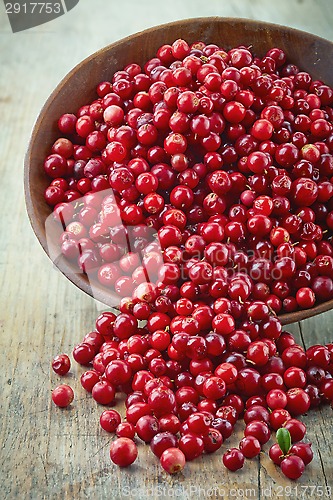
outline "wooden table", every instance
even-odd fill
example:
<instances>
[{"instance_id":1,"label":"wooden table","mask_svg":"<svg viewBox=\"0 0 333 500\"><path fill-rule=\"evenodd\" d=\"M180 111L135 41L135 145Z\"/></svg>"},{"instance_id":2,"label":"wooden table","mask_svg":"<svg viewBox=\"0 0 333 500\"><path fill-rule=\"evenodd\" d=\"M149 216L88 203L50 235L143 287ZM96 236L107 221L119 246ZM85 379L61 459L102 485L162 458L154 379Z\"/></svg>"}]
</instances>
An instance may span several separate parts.
<instances>
[{"instance_id":1,"label":"wooden table","mask_svg":"<svg viewBox=\"0 0 333 500\"><path fill-rule=\"evenodd\" d=\"M152 25L182 18L215 15L255 18L301 28L329 39L333 38L332 22L333 16L329 0L309 0L268 2L259 0L230 2L226 5L218 0L182 2L176 0L111 2L81 0L80 4L68 14L48 24L15 35L11 33L2 2L0 6L0 41L1 57L0 86L1 132L0 136L1 168L0 252L1 404L1 476L0 499L18 499L144 498L318 498L333 487L333 465L332 410L328 407L311 412L303 419L308 429L307 438L313 442L314 460L298 483L286 480L267 457L268 444L258 459L248 461L242 473L229 473L221 464L221 455L226 445L215 456L206 456L188 464L182 475L170 477L163 473L154 457L144 445L139 445L139 458L131 468L121 470L112 465L108 456L110 437L99 428L98 420L101 410L82 389L78 380L82 369L74 364L68 380L75 390L76 399L69 409L61 411L51 404L51 390L61 381L50 369L50 360L58 353L69 352L94 325L94 320L102 308L70 283L53 267L35 239L26 216L23 192L23 158L33 123L45 99L63 76L78 62L99 48L121 37ZM332 341L331 324L333 313L326 314L289 327L303 346ZM237 445L243 428L238 422L239 433L229 441L228 446Z\"/></svg>"}]
</instances>

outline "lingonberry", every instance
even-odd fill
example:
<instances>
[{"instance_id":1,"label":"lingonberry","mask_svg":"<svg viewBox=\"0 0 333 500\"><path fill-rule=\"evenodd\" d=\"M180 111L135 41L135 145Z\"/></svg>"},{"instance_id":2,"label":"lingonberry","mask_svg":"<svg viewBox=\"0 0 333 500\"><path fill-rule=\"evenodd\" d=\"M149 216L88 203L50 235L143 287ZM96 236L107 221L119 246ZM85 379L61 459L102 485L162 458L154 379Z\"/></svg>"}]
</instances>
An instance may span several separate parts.
<instances>
[{"instance_id":1,"label":"lingonberry","mask_svg":"<svg viewBox=\"0 0 333 500\"><path fill-rule=\"evenodd\" d=\"M332 195L333 161L332 111L333 90L287 61L285 52L275 47L259 58L244 46L225 51L217 45L176 40L172 45L164 44L142 68L133 62L96 87L97 99L80 107L77 114L63 114L57 123L61 136L55 140L43 165L50 181L43 195L63 231L60 242L62 256L117 298L120 314L102 313L96 321L96 332L90 332L73 351L75 361L93 367L81 375L81 384L101 405L113 403L116 388L126 394L126 423L116 426L119 437L133 439L135 432L157 449L169 473L183 468L186 458L216 451L231 434L237 420L245 410L246 436L230 460L231 468L240 468L246 456L256 456L270 433L267 423L273 429L288 428L293 439L301 439L305 427L292 417L333 399L333 385L331 381L332 348L316 345L305 352L282 327L277 315L311 307L333 297L333 250L329 240L333 227ZM278 449L274 460L295 477L303 467L291 457L300 457L307 464L312 451L306 446L283 457ZM174 433L182 435L179 451ZM68 368L60 364L57 373ZM129 446L137 457L134 443ZM172 433L161 439L160 433ZM111 187L113 194L104 192Z\"/></svg>"},{"instance_id":2,"label":"lingonberry","mask_svg":"<svg viewBox=\"0 0 333 500\"><path fill-rule=\"evenodd\" d=\"M302 369L306 367L307 359L306 353L304 351L301 346L297 345L292 345L282 350L281 358L283 362L286 367L298 367Z\"/></svg>"},{"instance_id":3,"label":"lingonberry","mask_svg":"<svg viewBox=\"0 0 333 500\"><path fill-rule=\"evenodd\" d=\"M268 392L266 396L266 400L268 407L272 410L285 408L287 404L288 400L286 394L283 390L279 389L273 389Z\"/></svg>"},{"instance_id":4,"label":"lingonberry","mask_svg":"<svg viewBox=\"0 0 333 500\"><path fill-rule=\"evenodd\" d=\"M121 418L119 413L115 410L104 410L100 417L100 424L103 429L108 432L112 433L116 431L119 426L121 422Z\"/></svg>"},{"instance_id":5,"label":"lingonberry","mask_svg":"<svg viewBox=\"0 0 333 500\"><path fill-rule=\"evenodd\" d=\"M285 372L283 377L284 381L284 385L285 384L287 388L298 387L304 388L306 385L307 380L306 373L301 368L295 367L289 367Z\"/></svg>"},{"instance_id":6,"label":"lingonberry","mask_svg":"<svg viewBox=\"0 0 333 500\"><path fill-rule=\"evenodd\" d=\"M135 426L135 430L137 434L141 439L147 443L151 441L154 436L159 432L159 426L158 421L155 416L148 415L144 415L138 419Z\"/></svg>"},{"instance_id":7,"label":"lingonberry","mask_svg":"<svg viewBox=\"0 0 333 500\"><path fill-rule=\"evenodd\" d=\"M250 344L247 350L247 360L254 364L256 366L264 366L268 361L270 356L269 353L269 349L266 343L262 341L255 341Z\"/></svg>"},{"instance_id":8,"label":"lingonberry","mask_svg":"<svg viewBox=\"0 0 333 500\"><path fill-rule=\"evenodd\" d=\"M59 375L63 376L64 375L70 370L70 366L71 366L69 357L65 354L60 354L62 355L58 355L53 359L52 363L52 367L53 371Z\"/></svg>"},{"instance_id":9,"label":"lingonberry","mask_svg":"<svg viewBox=\"0 0 333 500\"><path fill-rule=\"evenodd\" d=\"M121 360L111 360L106 367L105 372L106 379L115 386L125 384L131 379L132 375L132 371L129 365L125 361Z\"/></svg>"},{"instance_id":10,"label":"lingonberry","mask_svg":"<svg viewBox=\"0 0 333 500\"><path fill-rule=\"evenodd\" d=\"M160 458L164 451L170 448L177 448L178 441L176 436L170 432L159 432L153 436L150 442L150 447L152 451L156 456Z\"/></svg>"},{"instance_id":11,"label":"lingonberry","mask_svg":"<svg viewBox=\"0 0 333 500\"><path fill-rule=\"evenodd\" d=\"M244 455L239 449L235 448L231 448L224 453L222 458L224 466L231 471L235 471L240 469L243 467L244 463L245 460Z\"/></svg>"},{"instance_id":12,"label":"lingonberry","mask_svg":"<svg viewBox=\"0 0 333 500\"><path fill-rule=\"evenodd\" d=\"M203 413L193 413L193 414L189 416L186 422L187 422L189 432L192 433L199 435L207 435L210 427L211 419Z\"/></svg>"},{"instance_id":13,"label":"lingonberry","mask_svg":"<svg viewBox=\"0 0 333 500\"><path fill-rule=\"evenodd\" d=\"M222 445L223 441L223 437L220 431L216 429L212 428L210 428L208 434L204 436L203 435L204 449L205 453L213 453L219 449Z\"/></svg>"},{"instance_id":14,"label":"lingonberry","mask_svg":"<svg viewBox=\"0 0 333 500\"><path fill-rule=\"evenodd\" d=\"M269 440L271 433L268 426L265 422L257 420L253 420L247 424L244 433L245 436L253 436L258 439L258 440L262 446L264 444Z\"/></svg>"},{"instance_id":15,"label":"lingonberry","mask_svg":"<svg viewBox=\"0 0 333 500\"><path fill-rule=\"evenodd\" d=\"M182 435L179 441L179 448L183 453L185 457L186 461L191 461L198 457L203 453L204 449L204 442L202 438L197 435L190 433Z\"/></svg>"},{"instance_id":16,"label":"lingonberry","mask_svg":"<svg viewBox=\"0 0 333 500\"><path fill-rule=\"evenodd\" d=\"M249 436L245 437L240 441L239 446L240 451L242 452L245 458L253 458L258 455L261 451L261 445L257 438L253 436L249 435Z\"/></svg>"},{"instance_id":17,"label":"lingonberry","mask_svg":"<svg viewBox=\"0 0 333 500\"><path fill-rule=\"evenodd\" d=\"M92 390L94 386L100 379L100 375L97 371L93 370L86 370L81 376L80 381L83 388L88 392L92 392Z\"/></svg>"},{"instance_id":18,"label":"lingonberry","mask_svg":"<svg viewBox=\"0 0 333 500\"><path fill-rule=\"evenodd\" d=\"M272 370L270 369L275 367L269 366L267 371L267 363L265 366L267 373L264 373L261 380L263 389L268 392L274 390L283 389L284 387L283 377L278 373L271 371Z\"/></svg>"},{"instance_id":19,"label":"lingonberry","mask_svg":"<svg viewBox=\"0 0 333 500\"><path fill-rule=\"evenodd\" d=\"M120 422L116 429L116 433L117 437L125 437L131 439L133 439L135 435L135 429L134 425L128 422L122 422L121 424Z\"/></svg>"},{"instance_id":20,"label":"lingonberry","mask_svg":"<svg viewBox=\"0 0 333 500\"><path fill-rule=\"evenodd\" d=\"M290 449L290 453L295 455L299 457L303 460L304 464L307 465L312 461L313 457L313 452L311 447L311 443L307 443L302 442L302 443L294 443Z\"/></svg>"},{"instance_id":21,"label":"lingonberry","mask_svg":"<svg viewBox=\"0 0 333 500\"><path fill-rule=\"evenodd\" d=\"M296 442L300 441L304 438L306 431L306 426L300 421L296 419L292 418L286 421L283 425L283 427L287 429L290 433L291 439L292 442Z\"/></svg>"},{"instance_id":22,"label":"lingonberry","mask_svg":"<svg viewBox=\"0 0 333 500\"><path fill-rule=\"evenodd\" d=\"M228 421L233 425L237 422L238 416L238 414L236 410L233 406L229 405L227 406L221 406L216 412L216 416L217 418L221 418Z\"/></svg>"},{"instance_id":23,"label":"lingonberry","mask_svg":"<svg viewBox=\"0 0 333 500\"><path fill-rule=\"evenodd\" d=\"M74 398L74 393L71 387L67 385L63 384L58 386L52 391L52 400L56 406L63 408L68 407L72 402Z\"/></svg>"},{"instance_id":24,"label":"lingonberry","mask_svg":"<svg viewBox=\"0 0 333 500\"><path fill-rule=\"evenodd\" d=\"M148 403L149 407L152 411L157 417L161 417L167 414L173 413L175 409L176 401L174 394L171 390L165 387L157 387L151 391L148 397Z\"/></svg>"},{"instance_id":25,"label":"lingonberry","mask_svg":"<svg viewBox=\"0 0 333 500\"><path fill-rule=\"evenodd\" d=\"M132 464L136 460L138 453L137 447L135 443L130 439L126 437L120 437L111 443L110 452L110 457L112 461L117 465L121 467L126 467Z\"/></svg>"},{"instance_id":26,"label":"lingonberry","mask_svg":"<svg viewBox=\"0 0 333 500\"><path fill-rule=\"evenodd\" d=\"M252 396L258 393L261 386L261 380L260 373L256 370L252 368L244 368L239 371L237 381L236 383L237 387L242 394L246 396Z\"/></svg>"},{"instance_id":27,"label":"lingonberry","mask_svg":"<svg viewBox=\"0 0 333 500\"><path fill-rule=\"evenodd\" d=\"M108 382L103 380L101 380L94 385L92 389L92 396L97 403L104 405L108 405L112 403L115 397L115 390L113 386Z\"/></svg>"},{"instance_id":28,"label":"lingonberry","mask_svg":"<svg viewBox=\"0 0 333 500\"><path fill-rule=\"evenodd\" d=\"M277 430L284 425L285 422L291 418L290 414L286 409L282 408L278 408L273 410L270 414L270 425L272 429Z\"/></svg>"},{"instance_id":29,"label":"lingonberry","mask_svg":"<svg viewBox=\"0 0 333 500\"><path fill-rule=\"evenodd\" d=\"M310 398L308 394L301 388L292 388L287 391L286 395L288 400L286 408L291 414L295 416L300 415L305 413L309 410L310 406Z\"/></svg>"},{"instance_id":30,"label":"lingonberry","mask_svg":"<svg viewBox=\"0 0 333 500\"><path fill-rule=\"evenodd\" d=\"M248 408L245 412L244 416L244 420L245 424L247 424L252 421L255 420L265 422L269 424L269 420L270 414L268 410L266 408L259 405L252 405L252 406Z\"/></svg>"},{"instance_id":31,"label":"lingonberry","mask_svg":"<svg viewBox=\"0 0 333 500\"><path fill-rule=\"evenodd\" d=\"M73 357L75 361L83 365L88 365L93 359L95 355L95 353L94 349L92 345L86 342L77 345L73 350Z\"/></svg>"},{"instance_id":32,"label":"lingonberry","mask_svg":"<svg viewBox=\"0 0 333 500\"><path fill-rule=\"evenodd\" d=\"M159 424L161 433L162 432L169 432L176 435L180 428L180 421L176 415L172 414L167 414L169 415L165 415L159 419Z\"/></svg>"},{"instance_id":33,"label":"lingonberry","mask_svg":"<svg viewBox=\"0 0 333 500\"><path fill-rule=\"evenodd\" d=\"M179 448L173 447L164 450L160 458L160 463L164 470L170 474L174 474L180 472L185 467L186 459L185 455Z\"/></svg>"},{"instance_id":34,"label":"lingonberry","mask_svg":"<svg viewBox=\"0 0 333 500\"><path fill-rule=\"evenodd\" d=\"M278 443L276 443L272 445L269 450L269 456L272 461L277 465L280 465L283 459L284 459L284 455Z\"/></svg>"},{"instance_id":35,"label":"lingonberry","mask_svg":"<svg viewBox=\"0 0 333 500\"><path fill-rule=\"evenodd\" d=\"M284 475L290 479L296 480L297 479L302 475L305 469L305 465L303 461L299 456L295 455L291 455L286 457L281 461L280 467Z\"/></svg>"},{"instance_id":36,"label":"lingonberry","mask_svg":"<svg viewBox=\"0 0 333 500\"><path fill-rule=\"evenodd\" d=\"M140 401L134 402L128 405L126 412L126 420L130 423L134 425L135 425L141 416L152 414L151 410L149 406L146 402L142 401L142 395L140 395Z\"/></svg>"}]
</instances>

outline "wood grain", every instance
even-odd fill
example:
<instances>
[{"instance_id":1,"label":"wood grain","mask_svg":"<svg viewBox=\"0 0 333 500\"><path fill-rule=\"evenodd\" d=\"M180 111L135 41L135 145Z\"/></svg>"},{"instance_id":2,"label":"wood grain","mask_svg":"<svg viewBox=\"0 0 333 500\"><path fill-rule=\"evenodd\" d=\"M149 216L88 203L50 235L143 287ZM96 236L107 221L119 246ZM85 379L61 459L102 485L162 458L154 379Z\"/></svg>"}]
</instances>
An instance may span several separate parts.
<instances>
[{"instance_id":1,"label":"wood grain","mask_svg":"<svg viewBox=\"0 0 333 500\"><path fill-rule=\"evenodd\" d=\"M308 426L308 438L314 443L315 459L297 484L284 480L278 470L269 463L267 456L268 444L258 460L248 461L243 471L237 474L228 473L221 465L221 455L227 445L214 456L201 459L188 464L182 476L172 478L163 473L147 447L139 445L140 454L137 463L127 470L119 470L110 463L107 452L111 438L100 430L97 420L101 411L81 389L78 379L82 369L74 365L68 380L75 390L76 398L70 409L62 411L51 405L50 391L61 380L50 370L50 360L56 354L69 351L92 328L101 306L73 285L51 265L32 232L25 210L23 190L23 159L34 121L46 98L61 79L74 65L98 49L116 40L147 27L180 18L215 15L250 17L290 25L333 39L330 0L280 1L276 3L257 0L224 3L214 0L203 5L200 0L157 2L128 0L122 4L100 0L81 0L80 4L67 15L51 23L20 34L12 35L1 2L0 7L0 107L1 111L0 156L1 183L0 212L0 355L1 377L0 463L1 499L125 499L130 489L133 498L162 498L157 488L165 492L164 498L171 497L190 499L205 498L199 487L216 488L216 493L210 498L241 498L233 488L248 488L245 498L318 498L316 494L302 495L302 490L280 493L278 487L333 486L332 417L329 407L310 413L304 419ZM289 327L305 345L333 340L331 329L333 313L327 313ZM241 435L241 427L239 423L239 433L227 444L236 445ZM255 496L251 495L250 487L255 489Z\"/></svg>"}]
</instances>

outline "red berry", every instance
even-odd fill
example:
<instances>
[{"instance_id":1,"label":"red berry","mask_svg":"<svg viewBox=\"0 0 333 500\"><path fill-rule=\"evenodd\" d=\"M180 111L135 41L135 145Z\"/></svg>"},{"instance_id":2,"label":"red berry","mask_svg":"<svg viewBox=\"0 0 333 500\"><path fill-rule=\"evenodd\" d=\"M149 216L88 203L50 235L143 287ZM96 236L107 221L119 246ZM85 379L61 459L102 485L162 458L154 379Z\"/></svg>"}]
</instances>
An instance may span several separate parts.
<instances>
[{"instance_id":1,"label":"red berry","mask_svg":"<svg viewBox=\"0 0 333 500\"><path fill-rule=\"evenodd\" d=\"M55 405L62 408L68 407L72 402L74 398L74 393L71 387L67 385L63 384L55 388L52 392L52 399Z\"/></svg>"},{"instance_id":2,"label":"red berry","mask_svg":"<svg viewBox=\"0 0 333 500\"><path fill-rule=\"evenodd\" d=\"M52 362L52 367L53 371L59 375L63 376L64 375L70 370L70 361L69 357L65 354L62 354L55 357Z\"/></svg>"},{"instance_id":3,"label":"red berry","mask_svg":"<svg viewBox=\"0 0 333 500\"><path fill-rule=\"evenodd\" d=\"M131 423L127 422L123 422L118 425L116 429L116 433L117 437L127 437L125 438L133 439L135 435L135 428Z\"/></svg>"},{"instance_id":4,"label":"red berry","mask_svg":"<svg viewBox=\"0 0 333 500\"><path fill-rule=\"evenodd\" d=\"M100 417L100 424L102 428L106 431L111 433L116 431L120 424L121 420L120 414L115 410L104 410Z\"/></svg>"},{"instance_id":5,"label":"red berry","mask_svg":"<svg viewBox=\"0 0 333 500\"><path fill-rule=\"evenodd\" d=\"M278 443L276 443L272 445L269 450L269 456L274 463L275 464L279 466L284 458L284 455Z\"/></svg>"},{"instance_id":6,"label":"red berry","mask_svg":"<svg viewBox=\"0 0 333 500\"><path fill-rule=\"evenodd\" d=\"M290 479L296 480L297 479L302 475L305 469L305 465L302 459L298 456L294 455L292 455L285 457L281 462L280 467L284 475Z\"/></svg>"},{"instance_id":7,"label":"red berry","mask_svg":"<svg viewBox=\"0 0 333 500\"><path fill-rule=\"evenodd\" d=\"M296 455L302 459L305 465L307 465L312 461L313 457L313 452L311 448L311 443L296 443L294 444L293 444L290 450L290 453Z\"/></svg>"},{"instance_id":8,"label":"red berry","mask_svg":"<svg viewBox=\"0 0 333 500\"><path fill-rule=\"evenodd\" d=\"M244 455L239 449L235 448L232 448L223 454L223 463L230 471L234 471L238 470L243 467L244 463Z\"/></svg>"},{"instance_id":9,"label":"red berry","mask_svg":"<svg viewBox=\"0 0 333 500\"><path fill-rule=\"evenodd\" d=\"M164 451L170 448L176 448L178 443L177 437L173 434L169 432L160 432L156 434L155 434L150 442L150 445L151 449L156 456L160 458Z\"/></svg>"},{"instance_id":10,"label":"red berry","mask_svg":"<svg viewBox=\"0 0 333 500\"><path fill-rule=\"evenodd\" d=\"M190 461L198 457L203 453L204 449L204 443L202 438L196 435L188 433L182 436L179 441L179 447L185 456L186 461Z\"/></svg>"},{"instance_id":11,"label":"red berry","mask_svg":"<svg viewBox=\"0 0 333 500\"><path fill-rule=\"evenodd\" d=\"M257 438L253 436L248 436L243 438L240 442L239 446L240 450L246 458L253 458L259 454L261 450L261 445Z\"/></svg>"},{"instance_id":12,"label":"red berry","mask_svg":"<svg viewBox=\"0 0 333 500\"><path fill-rule=\"evenodd\" d=\"M110 457L112 461L117 465L121 467L126 467L132 464L136 460L138 453L137 447L135 443L130 439L126 437L117 438L117 439L111 443L110 452Z\"/></svg>"},{"instance_id":13,"label":"red berry","mask_svg":"<svg viewBox=\"0 0 333 500\"><path fill-rule=\"evenodd\" d=\"M182 471L185 466L186 460L184 453L179 449L174 447L170 447L164 451L160 457L160 463L164 470L170 474L174 474L178 472Z\"/></svg>"},{"instance_id":14,"label":"red berry","mask_svg":"<svg viewBox=\"0 0 333 500\"><path fill-rule=\"evenodd\" d=\"M151 441L154 436L159 432L159 427L158 420L154 417L150 415L144 415L138 419L135 426L135 430L137 434L141 439L147 443Z\"/></svg>"}]
</instances>

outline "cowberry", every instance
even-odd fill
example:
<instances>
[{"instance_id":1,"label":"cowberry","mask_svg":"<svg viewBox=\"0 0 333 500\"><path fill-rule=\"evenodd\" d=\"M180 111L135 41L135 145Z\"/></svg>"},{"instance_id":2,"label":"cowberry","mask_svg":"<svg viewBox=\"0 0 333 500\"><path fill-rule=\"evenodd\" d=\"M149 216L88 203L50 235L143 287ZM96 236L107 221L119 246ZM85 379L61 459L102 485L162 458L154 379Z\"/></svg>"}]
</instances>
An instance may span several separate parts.
<instances>
[{"instance_id":1,"label":"cowberry","mask_svg":"<svg viewBox=\"0 0 333 500\"><path fill-rule=\"evenodd\" d=\"M63 384L55 388L52 392L52 399L55 405L59 407L64 408L70 405L74 398L74 393L71 387L67 385Z\"/></svg>"},{"instance_id":2,"label":"cowberry","mask_svg":"<svg viewBox=\"0 0 333 500\"><path fill-rule=\"evenodd\" d=\"M313 346L306 351L283 328L277 315L310 308L333 298L333 250L330 240L333 227L333 164L332 89L286 60L286 54L275 46L260 58L243 46L226 51L215 44L193 43L180 39L159 48L156 55L142 66L132 62L98 85L94 101L82 105L75 114L63 114L58 121L59 136L54 141L42 166L49 182L43 194L55 224L59 224L59 249L64 259L111 298L119 313L103 312L96 320L96 331L88 333L72 352L75 361L90 368L81 375L81 384L99 404L113 404L116 391L126 394L126 420L123 424L116 410L105 410L99 419L103 428L119 437L111 446L112 461L127 466L136 459L135 433L150 446L170 474L183 469L186 460L216 451L231 434L238 419L242 416L247 427L239 449L227 450L222 459L230 471L243 467L244 457L255 457L274 429L283 441L271 448L270 455L288 477L298 478L313 455L306 443L289 444L304 437L306 427L295 418L323 402L333 402L332 346ZM70 369L69 357L62 355L52 361L53 370L62 376ZM56 400L65 406L70 403L71 391L64 388Z\"/></svg>"},{"instance_id":3,"label":"cowberry","mask_svg":"<svg viewBox=\"0 0 333 500\"><path fill-rule=\"evenodd\" d=\"M185 466L186 458L183 452L179 449L174 447L170 447L164 451L160 457L160 463L164 470L170 474L174 474L180 472Z\"/></svg>"},{"instance_id":4,"label":"cowberry","mask_svg":"<svg viewBox=\"0 0 333 500\"><path fill-rule=\"evenodd\" d=\"M297 479L302 475L305 469L305 465L303 461L299 456L295 455L291 455L286 457L281 461L280 467L284 475L290 479L296 480Z\"/></svg>"},{"instance_id":5,"label":"cowberry","mask_svg":"<svg viewBox=\"0 0 333 500\"><path fill-rule=\"evenodd\" d=\"M101 414L100 419L100 424L102 428L106 431L111 433L115 432L118 428L121 422L121 418L119 413L115 410L106 410Z\"/></svg>"},{"instance_id":6,"label":"cowberry","mask_svg":"<svg viewBox=\"0 0 333 500\"><path fill-rule=\"evenodd\" d=\"M202 438L197 435L190 433L182 435L179 441L179 448L183 453L187 461L191 461L199 456L203 453L204 449L204 442Z\"/></svg>"},{"instance_id":7,"label":"cowberry","mask_svg":"<svg viewBox=\"0 0 333 500\"><path fill-rule=\"evenodd\" d=\"M227 469L231 470L229 471L234 471L238 470L243 467L245 459L244 458L244 454L239 449L235 448L232 448L226 451L223 455L223 463Z\"/></svg>"},{"instance_id":8,"label":"cowberry","mask_svg":"<svg viewBox=\"0 0 333 500\"><path fill-rule=\"evenodd\" d=\"M307 465L312 461L313 457L313 452L311 447L311 443L307 443L302 442L302 443L294 443L290 449L290 453L291 453L299 457L303 460L304 464Z\"/></svg>"},{"instance_id":9,"label":"cowberry","mask_svg":"<svg viewBox=\"0 0 333 500\"><path fill-rule=\"evenodd\" d=\"M261 450L261 445L257 438L254 438L256 437L250 435L250 436L245 437L240 441L239 446L240 451L241 451L246 458L253 458L259 454Z\"/></svg>"},{"instance_id":10,"label":"cowberry","mask_svg":"<svg viewBox=\"0 0 333 500\"><path fill-rule=\"evenodd\" d=\"M110 457L112 461L117 465L121 467L126 467L132 464L136 460L138 453L137 447L135 443L130 439L126 437L120 437L111 443L110 452Z\"/></svg>"},{"instance_id":11,"label":"cowberry","mask_svg":"<svg viewBox=\"0 0 333 500\"><path fill-rule=\"evenodd\" d=\"M70 370L70 361L69 357L65 354L62 354L55 357L52 362L52 367L53 371L59 375L63 376L64 375Z\"/></svg>"}]
</instances>

